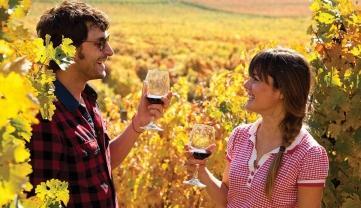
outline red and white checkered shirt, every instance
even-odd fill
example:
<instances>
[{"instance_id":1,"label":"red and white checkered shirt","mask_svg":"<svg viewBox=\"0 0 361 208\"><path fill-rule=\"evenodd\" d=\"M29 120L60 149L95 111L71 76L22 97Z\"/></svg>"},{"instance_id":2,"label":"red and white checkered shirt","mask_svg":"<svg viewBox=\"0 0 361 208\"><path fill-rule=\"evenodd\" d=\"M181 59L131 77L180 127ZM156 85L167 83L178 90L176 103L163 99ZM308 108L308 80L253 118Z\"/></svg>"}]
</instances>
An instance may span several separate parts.
<instances>
[{"instance_id":1,"label":"red and white checkered shirt","mask_svg":"<svg viewBox=\"0 0 361 208\"><path fill-rule=\"evenodd\" d=\"M227 147L227 158L230 163L229 180L228 201L227 208L247 208L251 207L264 208L292 208L297 207L297 190L299 186L324 186L326 178L328 174L329 165L327 153L323 147L319 145L315 139L303 128L290 146L286 148L278 174L276 178L271 200L268 199L264 191L268 172L270 165L279 149L279 147L263 155L255 168L254 163L257 157L257 153L255 147L255 139L256 132L261 120L259 120L254 123L243 125L236 127L229 139Z\"/></svg>"}]
</instances>

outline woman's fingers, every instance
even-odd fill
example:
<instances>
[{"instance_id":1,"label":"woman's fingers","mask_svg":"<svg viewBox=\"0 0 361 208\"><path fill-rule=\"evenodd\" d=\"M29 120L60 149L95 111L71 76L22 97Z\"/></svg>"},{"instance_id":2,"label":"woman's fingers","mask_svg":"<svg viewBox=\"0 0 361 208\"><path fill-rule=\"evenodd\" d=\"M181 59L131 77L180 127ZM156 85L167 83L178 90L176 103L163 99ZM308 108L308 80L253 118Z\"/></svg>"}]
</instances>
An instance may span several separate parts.
<instances>
[{"instance_id":1,"label":"woman's fingers","mask_svg":"<svg viewBox=\"0 0 361 208\"><path fill-rule=\"evenodd\" d=\"M210 151L212 154L216 149L216 144L212 144L206 148L206 151Z\"/></svg>"}]
</instances>

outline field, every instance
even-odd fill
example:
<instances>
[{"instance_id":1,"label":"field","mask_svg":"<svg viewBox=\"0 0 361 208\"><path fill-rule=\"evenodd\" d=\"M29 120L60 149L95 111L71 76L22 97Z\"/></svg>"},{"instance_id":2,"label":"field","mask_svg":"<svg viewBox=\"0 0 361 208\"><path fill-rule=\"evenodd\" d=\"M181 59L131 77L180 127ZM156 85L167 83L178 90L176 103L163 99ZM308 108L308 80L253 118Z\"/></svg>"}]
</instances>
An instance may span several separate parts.
<instances>
[{"instance_id":1,"label":"field","mask_svg":"<svg viewBox=\"0 0 361 208\"><path fill-rule=\"evenodd\" d=\"M232 56L241 54L242 51L251 50L257 45L280 45L294 48L303 51L310 39L306 32L309 25L310 17L304 14L297 17L266 16L262 13L242 14L240 9L239 13L227 12L227 8L230 4L226 3L222 6L213 1L209 1L206 7L193 4L201 1L194 1L190 4L179 1L149 1L134 0L130 1L105 1L101 3L94 1L90 2L107 13L111 22L110 32L111 38L110 42L115 52L109 63L112 72L117 78L113 80L115 91L124 95L139 87L139 81L136 81L134 72L141 74L143 69L155 67L170 67L182 75L182 69L192 61L210 63L212 69L224 67L212 63L222 62ZM25 21L28 28L33 31L41 13L56 4L53 2L40 2L36 1ZM120 76L119 75L127 70L128 77ZM214 7L218 6L218 10L209 9ZM163 60L154 61L157 57ZM242 4L238 4L237 8L241 8ZM233 0L221 2L236 2ZM251 3L244 3L251 7ZM280 10L282 5L278 4Z\"/></svg>"},{"instance_id":2,"label":"field","mask_svg":"<svg viewBox=\"0 0 361 208\"><path fill-rule=\"evenodd\" d=\"M235 0L220 1L218 0L185 0L184 2L197 5L202 5L207 7L225 11L230 12L245 14L257 15L277 17L302 17L309 16L311 13L308 7L309 5L309 1L303 0L250 0L241 0L243 1Z\"/></svg>"},{"instance_id":3,"label":"field","mask_svg":"<svg viewBox=\"0 0 361 208\"><path fill-rule=\"evenodd\" d=\"M100 93L99 104L109 124L108 132L113 136L119 134L127 123L121 123L119 117L119 109L126 110L129 119L134 111L142 81L147 70L153 68L164 68L170 71L172 78L172 90L180 95L175 101L163 119L157 122L167 128L162 134L144 133L130 154L119 169L113 172L120 206L125 207L215 207L213 203L204 191L186 186L181 182L189 176L184 167L184 144L188 142L187 132L194 122L211 122L217 126L217 152L209 159L210 168L217 177L221 176L223 170L225 145L226 139L233 127L241 122L255 120L254 116L247 114L241 107L244 103L245 97L241 86L244 81L242 72L249 60L249 56L261 48L280 45L295 48L303 53L311 39L306 32L310 22L310 17L307 13L307 5L297 3L293 10L287 7L289 11L298 11L297 15L280 15L273 12L282 10L287 3L270 6L259 1L253 1L265 7L253 5L246 1L233 7L229 6L234 0L224 1L220 6L215 0L203 1L149 0L124 1L90 1L97 7L106 12L111 22L110 32L111 36L110 43L116 53L109 60L109 77L105 80L106 86L99 82L93 82ZM24 20L28 28L33 31L41 13L55 4L54 2L41 2L35 1L29 15ZM304 9L299 11L298 5ZM115 97L114 92L120 95ZM213 95L217 99L211 99Z\"/></svg>"},{"instance_id":4,"label":"field","mask_svg":"<svg viewBox=\"0 0 361 208\"><path fill-rule=\"evenodd\" d=\"M162 42L178 40L201 41L212 41L230 42L245 45L254 45L254 42L269 41L274 41L279 44L290 45L297 43L305 43L308 39L306 32L310 16L308 16L307 5L299 5L303 14L296 17L278 17L264 16L263 12L272 13L272 9L264 10L261 7L257 12L256 7L246 1L242 1L233 8L239 13L231 13L225 12L231 3L220 5L215 1L207 1L207 7L208 8L197 7L192 4L176 3L168 3L161 1L161 3L144 4L126 3L96 3L96 6L100 8L107 13L111 20L111 26L112 38L117 38L115 42L119 42L119 38L132 39L145 41L152 39L155 45ZM27 19L30 28L36 22L42 11L54 5L54 3L50 3L34 2L34 6ZM282 11L284 7L280 4L272 6L278 11ZM244 9L251 12L243 13L243 4L249 4ZM211 8L218 7L217 11L206 9ZM200 3L203 2L199 0L192 3ZM296 4L299 0L294 0ZM265 7L270 8L266 4Z\"/></svg>"}]
</instances>

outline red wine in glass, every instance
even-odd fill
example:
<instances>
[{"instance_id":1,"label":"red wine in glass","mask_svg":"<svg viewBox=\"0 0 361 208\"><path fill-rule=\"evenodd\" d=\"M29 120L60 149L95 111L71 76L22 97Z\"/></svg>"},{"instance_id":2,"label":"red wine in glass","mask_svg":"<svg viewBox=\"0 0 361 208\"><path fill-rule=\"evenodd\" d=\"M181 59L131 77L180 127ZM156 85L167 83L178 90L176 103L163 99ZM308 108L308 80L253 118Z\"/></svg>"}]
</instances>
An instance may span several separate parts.
<instances>
[{"instance_id":1,"label":"red wine in glass","mask_svg":"<svg viewBox=\"0 0 361 208\"><path fill-rule=\"evenodd\" d=\"M194 158L199 160L203 160L210 156L211 154L211 152L204 149L200 149L194 148L191 150L191 152Z\"/></svg>"},{"instance_id":2,"label":"red wine in glass","mask_svg":"<svg viewBox=\"0 0 361 208\"><path fill-rule=\"evenodd\" d=\"M154 104L163 104L162 97L164 96L151 95L147 95L147 97L146 97L149 103Z\"/></svg>"}]
</instances>

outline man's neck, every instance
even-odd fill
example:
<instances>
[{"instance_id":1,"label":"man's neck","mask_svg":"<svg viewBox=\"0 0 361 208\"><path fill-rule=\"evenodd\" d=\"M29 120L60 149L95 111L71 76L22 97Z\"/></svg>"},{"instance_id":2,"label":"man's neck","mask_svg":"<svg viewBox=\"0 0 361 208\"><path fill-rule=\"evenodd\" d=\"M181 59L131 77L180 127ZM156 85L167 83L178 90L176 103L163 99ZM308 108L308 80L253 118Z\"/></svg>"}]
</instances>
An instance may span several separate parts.
<instances>
[{"instance_id":1,"label":"man's neck","mask_svg":"<svg viewBox=\"0 0 361 208\"><path fill-rule=\"evenodd\" d=\"M76 78L78 77L76 76L72 76L71 73L69 73L62 71L60 71L56 73L56 77L73 96L75 99L81 103L83 103L83 99L81 98L81 94L85 87L86 83L87 82Z\"/></svg>"}]
</instances>

